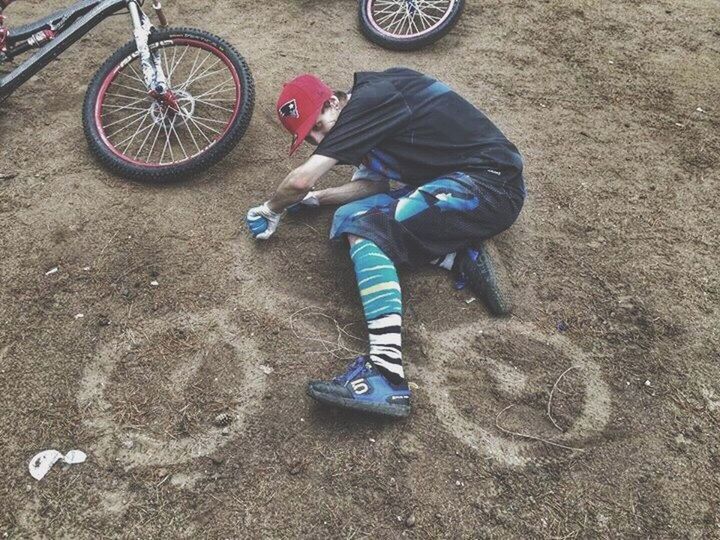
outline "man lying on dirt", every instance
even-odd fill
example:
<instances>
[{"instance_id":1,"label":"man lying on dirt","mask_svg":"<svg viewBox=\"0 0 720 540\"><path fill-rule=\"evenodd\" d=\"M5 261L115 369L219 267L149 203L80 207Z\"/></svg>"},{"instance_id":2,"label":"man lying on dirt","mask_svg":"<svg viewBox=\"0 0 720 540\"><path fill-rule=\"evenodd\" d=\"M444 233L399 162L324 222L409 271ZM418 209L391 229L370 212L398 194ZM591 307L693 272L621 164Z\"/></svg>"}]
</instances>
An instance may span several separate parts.
<instances>
[{"instance_id":1,"label":"man lying on dirt","mask_svg":"<svg viewBox=\"0 0 720 540\"><path fill-rule=\"evenodd\" d=\"M431 263L464 273L472 290L498 315L506 308L493 303L496 281L480 242L507 229L517 219L525 197L521 157L517 149L485 115L443 83L407 68L395 68L382 72L356 73L351 93L334 91L313 75L302 75L285 85L277 104L280 121L294 135L291 154L305 141L317 147L313 155L284 179L270 200L248 212L247 223L255 239L267 239L274 233L285 210L298 202L308 205L343 204L335 213L330 236L348 241L369 333L369 353L356 359L345 373L329 381L310 381L307 393L322 403L398 417L410 414L410 394L403 370L401 342L402 300L396 265L416 266ZM359 166L350 184L312 192L315 182L338 163ZM390 191L390 180L404 183L405 189Z\"/></svg>"}]
</instances>

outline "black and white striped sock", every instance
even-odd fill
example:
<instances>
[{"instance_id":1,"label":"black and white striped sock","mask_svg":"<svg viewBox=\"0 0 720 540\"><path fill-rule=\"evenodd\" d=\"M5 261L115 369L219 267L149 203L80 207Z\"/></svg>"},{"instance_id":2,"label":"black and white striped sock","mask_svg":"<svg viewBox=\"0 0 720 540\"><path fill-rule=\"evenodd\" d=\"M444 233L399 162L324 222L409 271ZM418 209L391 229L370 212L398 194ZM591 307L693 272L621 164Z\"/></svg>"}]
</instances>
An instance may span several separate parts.
<instances>
[{"instance_id":1,"label":"black and white striped sock","mask_svg":"<svg viewBox=\"0 0 720 540\"><path fill-rule=\"evenodd\" d=\"M402 363L402 354L401 335L402 317L398 314L388 314L375 319L368 321L369 343L369 356L371 361L392 384L402 384L405 379Z\"/></svg>"}]
</instances>

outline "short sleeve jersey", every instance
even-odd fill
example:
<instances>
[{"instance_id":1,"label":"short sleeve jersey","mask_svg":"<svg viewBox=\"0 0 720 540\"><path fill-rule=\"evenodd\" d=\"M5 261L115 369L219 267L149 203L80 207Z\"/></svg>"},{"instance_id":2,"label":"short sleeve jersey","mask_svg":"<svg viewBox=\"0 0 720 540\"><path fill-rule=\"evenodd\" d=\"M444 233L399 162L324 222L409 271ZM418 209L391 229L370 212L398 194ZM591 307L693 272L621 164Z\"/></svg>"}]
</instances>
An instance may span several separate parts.
<instances>
[{"instance_id":1,"label":"short sleeve jersey","mask_svg":"<svg viewBox=\"0 0 720 540\"><path fill-rule=\"evenodd\" d=\"M452 172L476 173L481 174L493 169L522 172L522 159L517 149L482 112L442 82L407 68L393 68L383 72L359 72L355 74L350 100L342 110L336 123L313 153L337 159L341 164L360 166L364 165L388 178L417 186Z\"/></svg>"}]
</instances>

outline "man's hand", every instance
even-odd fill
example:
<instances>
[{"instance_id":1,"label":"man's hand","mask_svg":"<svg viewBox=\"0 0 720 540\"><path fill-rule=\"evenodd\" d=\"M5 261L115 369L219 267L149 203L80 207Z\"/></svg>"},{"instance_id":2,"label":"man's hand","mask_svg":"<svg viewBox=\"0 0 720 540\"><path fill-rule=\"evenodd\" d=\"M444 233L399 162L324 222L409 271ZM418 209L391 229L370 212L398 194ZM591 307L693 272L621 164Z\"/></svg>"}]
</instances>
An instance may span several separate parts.
<instances>
[{"instance_id":1,"label":"man's hand","mask_svg":"<svg viewBox=\"0 0 720 540\"><path fill-rule=\"evenodd\" d=\"M264 240L269 238L275 231L279 223L282 213L277 213L270 210L267 203L249 210L247 215L246 222L249 229L254 238Z\"/></svg>"}]
</instances>

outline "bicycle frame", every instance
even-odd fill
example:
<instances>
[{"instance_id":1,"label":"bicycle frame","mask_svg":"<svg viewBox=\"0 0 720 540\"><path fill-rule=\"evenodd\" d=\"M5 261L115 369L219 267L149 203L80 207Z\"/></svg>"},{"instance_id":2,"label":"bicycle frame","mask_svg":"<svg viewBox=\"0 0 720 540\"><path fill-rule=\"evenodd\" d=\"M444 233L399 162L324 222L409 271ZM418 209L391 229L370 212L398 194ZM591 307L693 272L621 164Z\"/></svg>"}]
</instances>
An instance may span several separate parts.
<instances>
[{"instance_id":1,"label":"bicycle frame","mask_svg":"<svg viewBox=\"0 0 720 540\"><path fill-rule=\"evenodd\" d=\"M151 53L148 46L148 36L152 28L149 18L140 9L143 0L80 0L71 6L52 15L21 28L34 32L32 37L19 41L17 37L13 39L13 27L9 31L6 40L7 47L6 56L11 58L31 48L30 40L38 33L44 33L48 41L42 44L33 55L0 79L0 100L4 99L107 17L127 8L131 16L135 39L141 58L144 78L149 92L155 92L157 96L164 94L167 87L159 58Z\"/></svg>"}]
</instances>

